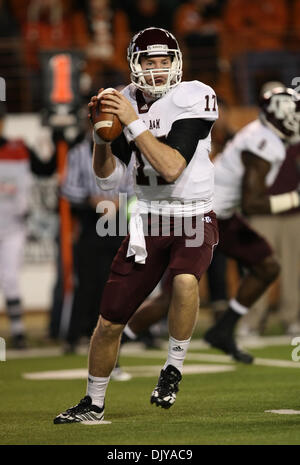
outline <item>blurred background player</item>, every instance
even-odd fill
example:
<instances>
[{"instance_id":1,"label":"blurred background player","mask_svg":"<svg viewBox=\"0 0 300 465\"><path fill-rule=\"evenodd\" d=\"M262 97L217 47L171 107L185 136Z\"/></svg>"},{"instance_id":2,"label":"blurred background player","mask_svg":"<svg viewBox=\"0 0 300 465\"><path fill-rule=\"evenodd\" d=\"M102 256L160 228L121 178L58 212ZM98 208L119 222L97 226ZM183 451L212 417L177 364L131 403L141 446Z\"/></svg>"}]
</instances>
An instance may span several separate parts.
<instances>
[{"instance_id":1,"label":"blurred background player","mask_svg":"<svg viewBox=\"0 0 300 465\"><path fill-rule=\"evenodd\" d=\"M270 242L281 267L280 277L273 286L273 292L278 292L279 296L276 303L278 319L284 333L295 336L300 333L300 248L298 237L300 226L300 207L275 215L253 215L248 217L250 224ZM268 189L269 195L277 195L300 188L300 144L298 136L291 139L286 151L286 157L273 183ZM251 310L242 320L237 333L242 336L262 334L265 330L270 316L269 310L271 303L270 292L266 292L257 302ZM270 90L277 87L284 87L283 83L272 81L263 85L261 95Z\"/></svg>"},{"instance_id":2,"label":"blurred background player","mask_svg":"<svg viewBox=\"0 0 300 465\"><path fill-rule=\"evenodd\" d=\"M279 266L268 243L254 230L246 222L236 211L239 206L246 215L261 214L276 214L297 208L300 204L299 192L295 189L278 195L269 195L268 188L275 179L286 156L286 148L289 143L299 137L299 95L293 90L279 87L264 93L260 103L260 117L239 131L215 161L215 180L216 186L214 204L218 217L220 237L218 246L223 253L236 260L247 270L242 278L235 298L230 300L228 309L217 323L204 335L204 339L212 345L232 355L235 359L250 363L253 357L238 350L234 340L234 330L239 319L248 312L250 308L279 274Z\"/></svg>"},{"instance_id":3,"label":"blurred background player","mask_svg":"<svg viewBox=\"0 0 300 465\"><path fill-rule=\"evenodd\" d=\"M26 219L28 212L32 181L32 174L40 176L52 175L55 168L55 156L45 163L20 139L8 139L3 136L6 112L5 104L1 102L0 107L0 209L1 213L0 232L0 287L5 299L7 313L10 320L10 329L12 340L12 346L17 349L22 349L26 347L25 330L23 319L23 313L22 298L20 286L20 276L26 237Z\"/></svg>"}]
</instances>

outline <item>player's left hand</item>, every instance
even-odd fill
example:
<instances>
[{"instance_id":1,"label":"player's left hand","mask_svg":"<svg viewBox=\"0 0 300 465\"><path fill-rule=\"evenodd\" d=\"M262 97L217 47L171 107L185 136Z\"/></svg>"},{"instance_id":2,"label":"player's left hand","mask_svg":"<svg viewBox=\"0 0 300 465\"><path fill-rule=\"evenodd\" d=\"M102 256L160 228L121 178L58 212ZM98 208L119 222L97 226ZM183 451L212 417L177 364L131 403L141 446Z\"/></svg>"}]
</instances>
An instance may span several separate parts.
<instances>
[{"instance_id":1,"label":"player's left hand","mask_svg":"<svg viewBox=\"0 0 300 465\"><path fill-rule=\"evenodd\" d=\"M102 112L112 113L117 115L123 125L127 126L132 122L138 119L138 117L134 109L131 104L125 96L116 90L114 90L113 93L108 93L103 95L100 102L104 105L107 105L111 108L103 108Z\"/></svg>"}]
</instances>

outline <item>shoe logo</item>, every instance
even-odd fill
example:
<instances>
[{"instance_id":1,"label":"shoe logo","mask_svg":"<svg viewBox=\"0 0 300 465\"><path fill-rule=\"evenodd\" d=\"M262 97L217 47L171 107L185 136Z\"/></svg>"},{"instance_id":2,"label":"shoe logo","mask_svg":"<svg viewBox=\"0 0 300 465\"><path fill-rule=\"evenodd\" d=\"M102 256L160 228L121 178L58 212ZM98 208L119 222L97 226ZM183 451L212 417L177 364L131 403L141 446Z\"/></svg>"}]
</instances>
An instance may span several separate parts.
<instances>
[{"instance_id":1,"label":"shoe logo","mask_svg":"<svg viewBox=\"0 0 300 465\"><path fill-rule=\"evenodd\" d=\"M184 350L183 348L178 345L178 346L175 347L171 350L178 352L180 352Z\"/></svg>"}]
</instances>

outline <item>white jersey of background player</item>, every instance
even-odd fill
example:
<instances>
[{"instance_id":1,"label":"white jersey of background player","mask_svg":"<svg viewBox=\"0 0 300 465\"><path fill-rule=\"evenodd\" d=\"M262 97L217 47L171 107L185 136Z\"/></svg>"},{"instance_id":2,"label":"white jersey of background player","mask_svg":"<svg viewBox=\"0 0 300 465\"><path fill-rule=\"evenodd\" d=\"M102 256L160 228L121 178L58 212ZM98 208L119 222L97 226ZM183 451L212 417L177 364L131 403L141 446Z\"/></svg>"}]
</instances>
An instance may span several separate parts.
<instances>
[{"instance_id":1,"label":"white jersey of background player","mask_svg":"<svg viewBox=\"0 0 300 465\"><path fill-rule=\"evenodd\" d=\"M0 291L4 296L7 313L10 320L10 329L13 347L18 348L24 348L24 326L22 318L23 310L21 301L20 274L23 259L23 255L26 236L26 229L25 216L28 211L28 204L31 184L32 180L30 164L30 152L21 140L8 140L1 135L0 140L0 213L1 217L0 226ZM4 116L0 115L0 125L2 129L4 122Z\"/></svg>"},{"instance_id":2,"label":"white jersey of background player","mask_svg":"<svg viewBox=\"0 0 300 465\"><path fill-rule=\"evenodd\" d=\"M218 155L214 161L215 169L215 192L213 206L218 218L224 219L231 217L235 210L239 208L241 204L242 192L242 182L245 170L245 167L242 160L242 152L246 151L254 154L270 163L270 169L266 177L266 186L270 186L274 181L278 173L286 154L286 147L284 143L277 134L259 120L255 120L240 130L231 141L227 143L222 153Z\"/></svg>"}]
</instances>

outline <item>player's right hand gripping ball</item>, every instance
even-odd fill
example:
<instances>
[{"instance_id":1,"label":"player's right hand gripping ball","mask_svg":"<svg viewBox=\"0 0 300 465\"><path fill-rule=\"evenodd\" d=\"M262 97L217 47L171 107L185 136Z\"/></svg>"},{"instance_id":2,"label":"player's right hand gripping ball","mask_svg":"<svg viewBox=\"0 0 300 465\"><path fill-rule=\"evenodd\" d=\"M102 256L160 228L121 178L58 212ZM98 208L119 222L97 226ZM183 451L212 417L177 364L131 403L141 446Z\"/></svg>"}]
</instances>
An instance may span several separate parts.
<instances>
[{"instance_id":1,"label":"player's right hand gripping ball","mask_svg":"<svg viewBox=\"0 0 300 465\"><path fill-rule=\"evenodd\" d=\"M107 88L97 95L97 104L93 108L91 112L92 120L94 126L94 130L100 138L106 142L110 142L116 139L121 133L123 129L122 125L117 115L112 114L114 113L108 113L102 112L103 108L109 107L106 105L101 104L101 97L106 93L110 93L115 89L111 88Z\"/></svg>"}]
</instances>

